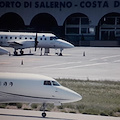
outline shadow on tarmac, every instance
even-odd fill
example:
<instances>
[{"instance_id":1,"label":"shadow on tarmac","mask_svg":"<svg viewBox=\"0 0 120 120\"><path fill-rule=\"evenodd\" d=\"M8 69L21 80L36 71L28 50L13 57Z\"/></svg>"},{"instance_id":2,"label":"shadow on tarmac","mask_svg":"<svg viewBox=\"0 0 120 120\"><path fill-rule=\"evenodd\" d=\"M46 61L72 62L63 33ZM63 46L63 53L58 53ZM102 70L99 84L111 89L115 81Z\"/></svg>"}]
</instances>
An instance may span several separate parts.
<instances>
[{"instance_id":1,"label":"shadow on tarmac","mask_svg":"<svg viewBox=\"0 0 120 120\"><path fill-rule=\"evenodd\" d=\"M30 116L26 115L19 115L7 114L0 114L0 116L7 116L20 117L33 118L37 118L50 119L61 120L65 119L63 120L72 120L74 119L69 119L61 118L57 118L45 117L45 118L38 116L32 116L28 115Z\"/></svg>"}]
</instances>

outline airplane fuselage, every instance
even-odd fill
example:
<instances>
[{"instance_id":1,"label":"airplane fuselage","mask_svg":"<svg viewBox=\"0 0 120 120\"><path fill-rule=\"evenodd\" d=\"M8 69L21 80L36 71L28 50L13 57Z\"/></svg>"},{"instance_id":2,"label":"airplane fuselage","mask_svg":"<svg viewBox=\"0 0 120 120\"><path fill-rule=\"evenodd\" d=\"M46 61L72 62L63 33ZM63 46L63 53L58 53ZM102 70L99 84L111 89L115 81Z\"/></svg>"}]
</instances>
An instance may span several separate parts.
<instances>
[{"instance_id":1,"label":"airplane fuselage","mask_svg":"<svg viewBox=\"0 0 120 120\"><path fill-rule=\"evenodd\" d=\"M22 49L34 47L34 42L36 37L36 33L29 33L25 32L27 33L21 32L0 32L0 45L4 47L12 47L16 49L16 50L18 49ZM37 47L42 48L68 48L73 47L73 45L63 40L57 38L54 34L50 33L37 33L37 39L38 43Z\"/></svg>"},{"instance_id":2,"label":"airplane fuselage","mask_svg":"<svg viewBox=\"0 0 120 120\"><path fill-rule=\"evenodd\" d=\"M63 103L74 102L82 99L82 97L77 93L67 88L60 85L57 81L52 78L47 77L45 76L33 74L14 73L0 73L0 103L7 103L16 102L33 103L50 103L59 104Z\"/></svg>"}]
</instances>

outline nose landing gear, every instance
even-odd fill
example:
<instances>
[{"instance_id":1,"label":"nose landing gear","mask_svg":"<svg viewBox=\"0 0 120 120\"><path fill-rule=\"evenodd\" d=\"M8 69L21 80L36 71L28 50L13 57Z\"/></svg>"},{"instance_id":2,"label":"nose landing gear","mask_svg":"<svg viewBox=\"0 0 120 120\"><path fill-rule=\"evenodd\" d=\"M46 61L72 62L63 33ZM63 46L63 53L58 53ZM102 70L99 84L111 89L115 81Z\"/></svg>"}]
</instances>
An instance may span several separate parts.
<instances>
[{"instance_id":1,"label":"nose landing gear","mask_svg":"<svg viewBox=\"0 0 120 120\"><path fill-rule=\"evenodd\" d=\"M45 118L46 117L46 113L42 113L42 117Z\"/></svg>"},{"instance_id":2,"label":"nose landing gear","mask_svg":"<svg viewBox=\"0 0 120 120\"><path fill-rule=\"evenodd\" d=\"M43 110L42 117L45 118L47 114L45 113L46 103L43 103L42 110Z\"/></svg>"},{"instance_id":3,"label":"nose landing gear","mask_svg":"<svg viewBox=\"0 0 120 120\"><path fill-rule=\"evenodd\" d=\"M63 56L62 52L63 50L61 47L60 51L59 56Z\"/></svg>"}]
</instances>

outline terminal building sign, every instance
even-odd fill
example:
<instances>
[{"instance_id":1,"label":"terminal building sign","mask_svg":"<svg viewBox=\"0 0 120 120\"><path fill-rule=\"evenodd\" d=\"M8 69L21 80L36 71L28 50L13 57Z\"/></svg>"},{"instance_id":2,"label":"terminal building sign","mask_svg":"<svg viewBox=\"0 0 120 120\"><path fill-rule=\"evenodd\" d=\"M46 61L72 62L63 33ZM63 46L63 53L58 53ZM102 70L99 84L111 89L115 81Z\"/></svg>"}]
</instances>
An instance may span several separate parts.
<instances>
[{"instance_id":1,"label":"terminal building sign","mask_svg":"<svg viewBox=\"0 0 120 120\"><path fill-rule=\"evenodd\" d=\"M51 1L50 0L46 1L42 0L44 1L34 1L36 0L30 1L19 1L21 0L17 1L16 0L14 1L8 1L10 0L6 1L2 0L1 2L0 0L0 8L53 8L62 10L64 8L71 8L75 7L82 8L108 8L113 7L111 8L116 8L120 7L120 1L118 0L113 1L115 0L113 0L111 4L109 0L98 0L100 1L96 0L97 1L93 0L93 1L89 0L87 1L88 0L84 1L86 0L77 1L80 3L75 3L75 2L71 0L70 2L69 0L67 1L65 0L64 2L63 0L59 1L55 0Z\"/></svg>"}]
</instances>

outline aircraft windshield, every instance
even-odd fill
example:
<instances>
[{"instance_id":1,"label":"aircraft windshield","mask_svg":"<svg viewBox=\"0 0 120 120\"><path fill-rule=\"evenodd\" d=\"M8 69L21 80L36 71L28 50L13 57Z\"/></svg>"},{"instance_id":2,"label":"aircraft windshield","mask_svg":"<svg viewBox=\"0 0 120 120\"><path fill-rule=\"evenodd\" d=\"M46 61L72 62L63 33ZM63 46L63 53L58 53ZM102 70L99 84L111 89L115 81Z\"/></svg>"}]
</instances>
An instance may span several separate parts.
<instances>
[{"instance_id":1,"label":"aircraft windshield","mask_svg":"<svg viewBox=\"0 0 120 120\"><path fill-rule=\"evenodd\" d=\"M50 40L55 40L59 38L56 37L50 37Z\"/></svg>"},{"instance_id":2,"label":"aircraft windshield","mask_svg":"<svg viewBox=\"0 0 120 120\"><path fill-rule=\"evenodd\" d=\"M44 85L51 85L51 82L49 81L44 81Z\"/></svg>"},{"instance_id":3,"label":"aircraft windshield","mask_svg":"<svg viewBox=\"0 0 120 120\"><path fill-rule=\"evenodd\" d=\"M52 81L54 87L55 86L60 86L60 84L56 81Z\"/></svg>"}]
</instances>

